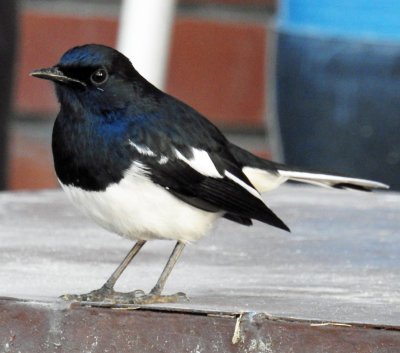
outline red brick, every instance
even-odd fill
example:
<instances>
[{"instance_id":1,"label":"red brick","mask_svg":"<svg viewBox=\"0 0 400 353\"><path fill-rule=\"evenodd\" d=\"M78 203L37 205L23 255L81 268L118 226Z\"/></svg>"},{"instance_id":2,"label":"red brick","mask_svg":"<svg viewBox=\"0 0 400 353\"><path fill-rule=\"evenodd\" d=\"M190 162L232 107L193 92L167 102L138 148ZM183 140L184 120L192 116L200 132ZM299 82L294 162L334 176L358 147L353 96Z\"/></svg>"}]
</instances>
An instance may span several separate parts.
<instances>
[{"instance_id":1,"label":"red brick","mask_svg":"<svg viewBox=\"0 0 400 353\"><path fill-rule=\"evenodd\" d=\"M265 103L265 95L266 27L259 25L244 24L177 18L174 27L167 84L167 90L195 107L218 124L231 124L251 126L262 126ZM76 45L95 42L115 46L118 22L115 17L90 17L26 12L21 15L20 45L15 98L15 109L21 113L32 112L36 113L55 114L58 109L52 86L47 82L31 78L27 75L34 69L54 65L66 50Z\"/></svg>"},{"instance_id":2,"label":"red brick","mask_svg":"<svg viewBox=\"0 0 400 353\"><path fill-rule=\"evenodd\" d=\"M192 105L214 121L223 124L234 122L235 124L252 126L262 124L265 104L266 58L266 30L263 26L246 24L224 23L200 20L181 19L176 21L172 43L167 85L167 91Z\"/></svg>"},{"instance_id":3,"label":"red brick","mask_svg":"<svg viewBox=\"0 0 400 353\"><path fill-rule=\"evenodd\" d=\"M58 186L58 183L54 171L50 145L46 145L45 143L36 141L26 136L19 135L15 135L11 137L10 146L10 152L8 178L8 189L13 190L29 189L31 190L36 189L53 188Z\"/></svg>"},{"instance_id":4,"label":"red brick","mask_svg":"<svg viewBox=\"0 0 400 353\"><path fill-rule=\"evenodd\" d=\"M16 109L20 112L51 113L57 111L57 103L51 85L47 82L27 77L33 69L51 66L57 62L62 54L68 49L77 45L89 43L99 43L114 46L117 32L117 20L113 17L85 17L57 14L47 14L27 12L23 12L20 18L20 42L18 55L19 59L17 70L17 76L15 96L16 102Z\"/></svg>"}]
</instances>

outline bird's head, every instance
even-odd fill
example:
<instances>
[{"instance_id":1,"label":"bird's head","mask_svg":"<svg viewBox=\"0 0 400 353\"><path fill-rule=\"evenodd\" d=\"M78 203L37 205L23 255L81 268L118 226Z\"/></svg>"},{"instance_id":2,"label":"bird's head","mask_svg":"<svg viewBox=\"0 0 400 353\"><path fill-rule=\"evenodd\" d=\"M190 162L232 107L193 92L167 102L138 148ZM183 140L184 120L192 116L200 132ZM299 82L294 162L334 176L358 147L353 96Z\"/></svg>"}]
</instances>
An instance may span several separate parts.
<instances>
[{"instance_id":1,"label":"bird's head","mask_svg":"<svg viewBox=\"0 0 400 353\"><path fill-rule=\"evenodd\" d=\"M56 93L62 107L65 105L70 106L79 105L85 109L89 110L98 109L114 109L123 108L132 101L133 94L133 90L138 90L138 86L143 86L144 82L148 84L133 67L128 58L116 50L106 46L95 44L86 45L75 47L67 51L56 65L49 68L39 69L30 73L31 76L54 81L56 88Z\"/></svg>"}]
</instances>

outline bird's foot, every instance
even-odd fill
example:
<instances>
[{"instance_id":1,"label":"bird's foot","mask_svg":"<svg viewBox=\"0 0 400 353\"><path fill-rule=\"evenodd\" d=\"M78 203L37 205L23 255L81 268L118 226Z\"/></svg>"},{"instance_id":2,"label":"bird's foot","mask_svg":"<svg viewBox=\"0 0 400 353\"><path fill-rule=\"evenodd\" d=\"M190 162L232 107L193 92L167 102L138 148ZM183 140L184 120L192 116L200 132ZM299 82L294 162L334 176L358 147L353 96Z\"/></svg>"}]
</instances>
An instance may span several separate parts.
<instances>
[{"instance_id":1,"label":"bird's foot","mask_svg":"<svg viewBox=\"0 0 400 353\"><path fill-rule=\"evenodd\" d=\"M91 291L91 292L83 294L68 294L60 296L61 299L69 301L92 302L105 302L112 301L121 294L125 294L114 291L114 289L104 285L104 286L99 289Z\"/></svg>"},{"instance_id":2,"label":"bird's foot","mask_svg":"<svg viewBox=\"0 0 400 353\"><path fill-rule=\"evenodd\" d=\"M162 295L151 292L147 294L141 290L137 290L130 292L118 292L111 288L104 286L98 289L85 294L70 294L62 295L60 298L67 301L90 302L99 302L118 305L119 304L141 304L164 303L174 303L181 299L188 301L188 297L182 292L170 295Z\"/></svg>"},{"instance_id":3,"label":"bird's foot","mask_svg":"<svg viewBox=\"0 0 400 353\"><path fill-rule=\"evenodd\" d=\"M136 297L135 300L136 301L132 304L142 304L163 303L175 303L179 301L180 299L185 301L189 301L189 299L184 292L180 292L170 295L166 295L154 294L150 292L151 293L141 295Z\"/></svg>"}]
</instances>

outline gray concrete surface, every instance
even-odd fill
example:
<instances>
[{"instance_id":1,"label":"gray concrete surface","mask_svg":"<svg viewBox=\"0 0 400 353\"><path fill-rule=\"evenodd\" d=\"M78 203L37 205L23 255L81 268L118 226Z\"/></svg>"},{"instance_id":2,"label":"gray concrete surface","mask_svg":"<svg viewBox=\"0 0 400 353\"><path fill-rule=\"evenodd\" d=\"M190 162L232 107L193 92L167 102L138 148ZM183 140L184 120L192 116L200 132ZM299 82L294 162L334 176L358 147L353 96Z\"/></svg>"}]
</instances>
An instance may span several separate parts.
<instances>
[{"instance_id":1,"label":"gray concrete surface","mask_svg":"<svg viewBox=\"0 0 400 353\"><path fill-rule=\"evenodd\" d=\"M172 310L238 313L242 311L261 312L280 317L307 319L331 322L362 323L377 325L400 326L400 194L388 192L365 193L340 191L290 185L264 195L268 205L293 229L291 234L257 223L250 229L222 219L208 236L195 244L187 246L168 280L165 293L185 291L191 301L174 304L159 304L152 306ZM132 242L104 231L78 212L58 189L38 192L0 193L0 296L11 297L54 303L61 294L86 292L101 286L132 246ZM154 284L165 263L174 244L167 241L155 241L147 243L117 284L117 289L125 291L136 289L149 290Z\"/></svg>"}]
</instances>

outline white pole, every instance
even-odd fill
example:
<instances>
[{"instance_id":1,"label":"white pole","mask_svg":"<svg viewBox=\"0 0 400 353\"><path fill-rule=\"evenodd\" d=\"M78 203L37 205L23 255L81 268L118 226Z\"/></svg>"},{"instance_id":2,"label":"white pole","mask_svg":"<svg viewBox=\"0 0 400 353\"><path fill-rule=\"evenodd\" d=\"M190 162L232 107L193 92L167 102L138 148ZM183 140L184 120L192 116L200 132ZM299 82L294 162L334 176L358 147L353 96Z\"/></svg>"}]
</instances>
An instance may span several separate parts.
<instances>
[{"instance_id":1,"label":"white pole","mask_svg":"<svg viewBox=\"0 0 400 353\"><path fill-rule=\"evenodd\" d=\"M175 4L175 0L122 0L117 46L118 50L128 57L138 72L148 80L160 89L164 88L171 31L174 16Z\"/></svg>"}]
</instances>

